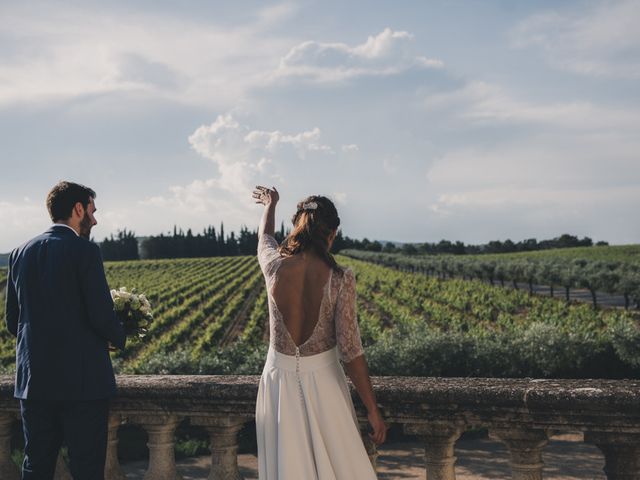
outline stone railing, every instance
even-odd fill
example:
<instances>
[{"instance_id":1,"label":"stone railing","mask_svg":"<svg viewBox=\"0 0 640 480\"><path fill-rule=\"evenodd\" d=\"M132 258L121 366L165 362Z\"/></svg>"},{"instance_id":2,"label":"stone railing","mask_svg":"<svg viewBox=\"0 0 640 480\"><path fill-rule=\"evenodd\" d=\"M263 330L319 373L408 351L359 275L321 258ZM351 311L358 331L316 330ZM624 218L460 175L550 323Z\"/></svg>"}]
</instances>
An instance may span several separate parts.
<instances>
[{"instance_id":1,"label":"stone railing","mask_svg":"<svg viewBox=\"0 0 640 480\"><path fill-rule=\"evenodd\" d=\"M605 472L608 479L640 479L640 381L590 380L553 380L389 377L373 377L374 389L388 424L401 424L405 433L419 436L424 443L426 471L428 480L454 479L454 444L464 430L471 427L488 427L491 436L503 442L510 450L512 478L520 480L542 479L542 451L551 436L564 431L583 431L585 440L599 446L605 457ZM208 479L240 479L237 463L237 434L243 425L253 419L258 380L256 376L118 376L119 396L112 403L105 479L124 479L117 459L117 429L124 422L141 426L148 433L149 465L144 480L170 480L180 478L176 470L174 452L174 433L178 424L185 418L209 431L211 440L211 467ZM0 377L0 478L4 480L19 479L18 470L10 459L11 426L19 417L19 403L12 398L13 377ZM57 479L70 479L63 461L59 460ZM361 423L365 425L364 409L353 394ZM373 465L376 457L375 449L365 441Z\"/></svg>"}]
</instances>

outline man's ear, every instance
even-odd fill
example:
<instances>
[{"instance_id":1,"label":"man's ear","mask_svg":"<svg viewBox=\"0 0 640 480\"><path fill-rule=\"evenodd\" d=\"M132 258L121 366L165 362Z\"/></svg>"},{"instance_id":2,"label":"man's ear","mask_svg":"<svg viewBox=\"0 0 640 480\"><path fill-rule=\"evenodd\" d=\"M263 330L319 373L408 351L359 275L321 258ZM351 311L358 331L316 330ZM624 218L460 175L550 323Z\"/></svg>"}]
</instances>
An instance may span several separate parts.
<instances>
[{"instance_id":1,"label":"man's ear","mask_svg":"<svg viewBox=\"0 0 640 480\"><path fill-rule=\"evenodd\" d=\"M73 210L76 215L81 218L84 216L85 210L85 209L82 203L81 202L77 202L74 206L74 208Z\"/></svg>"}]
</instances>

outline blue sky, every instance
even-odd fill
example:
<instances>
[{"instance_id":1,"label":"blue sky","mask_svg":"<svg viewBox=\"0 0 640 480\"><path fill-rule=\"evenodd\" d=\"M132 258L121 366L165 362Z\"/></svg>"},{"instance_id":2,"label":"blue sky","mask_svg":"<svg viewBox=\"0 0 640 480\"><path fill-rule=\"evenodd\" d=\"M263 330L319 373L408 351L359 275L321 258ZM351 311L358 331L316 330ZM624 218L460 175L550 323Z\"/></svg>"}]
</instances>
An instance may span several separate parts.
<instances>
[{"instance_id":1,"label":"blue sky","mask_svg":"<svg viewBox=\"0 0 640 480\"><path fill-rule=\"evenodd\" d=\"M640 195L640 4L636 1L451 1L419 2L161 2L5 2L0 5L0 213L0 251L7 251L49 226L43 201L49 188L60 179L79 181L98 191L96 239L126 227L143 236L170 230L174 224L195 230L224 221L227 230L256 225L261 213L249 197L254 184L276 185L282 193L278 221L288 221L298 200L311 193L327 194L336 201L346 235L403 241L437 241L442 238L480 244L493 239L550 238L566 232L617 243L640 243L640 223L636 221Z\"/></svg>"}]
</instances>

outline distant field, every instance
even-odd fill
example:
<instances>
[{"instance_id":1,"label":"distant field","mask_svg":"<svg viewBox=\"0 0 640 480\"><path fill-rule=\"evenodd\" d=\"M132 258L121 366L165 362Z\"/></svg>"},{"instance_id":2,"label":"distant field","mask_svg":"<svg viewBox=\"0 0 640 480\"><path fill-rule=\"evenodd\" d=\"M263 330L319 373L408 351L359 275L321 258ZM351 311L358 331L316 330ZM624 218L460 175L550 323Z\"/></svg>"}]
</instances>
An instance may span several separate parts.
<instances>
[{"instance_id":1,"label":"distant field","mask_svg":"<svg viewBox=\"0 0 640 480\"><path fill-rule=\"evenodd\" d=\"M501 254L453 255L409 255L398 253L387 253L357 250L343 250L341 253L350 257L398 269L421 273L442 278L482 279L492 284L498 282L503 286L507 284L511 285L526 284L531 294L536 284L554 288L561 287L568 302L572 290L581 289L589 291L594 308L598 306L598 294L618 295L624 298L622 302L626 309L635 304L640 309L640 245L617 246L587 247Z\"/></svg>"},{"instance_id":2,"label":"distant field","mask_svg":"<svg viewBox=\"0 0 640 480\"><path fill-rule=\"evenodd\" d=\"M557 258L570 259L581 258L593 260L614 261L629 262L640 261L640 244L631 244L633 245L599 246L570 248L543 250L532 252L526 252L495 254L486 254L472 255L472 257L490 259L497 259L514 258L518 259L527 258L539 259L544 258Z\"/></svg>"}]
</instances>

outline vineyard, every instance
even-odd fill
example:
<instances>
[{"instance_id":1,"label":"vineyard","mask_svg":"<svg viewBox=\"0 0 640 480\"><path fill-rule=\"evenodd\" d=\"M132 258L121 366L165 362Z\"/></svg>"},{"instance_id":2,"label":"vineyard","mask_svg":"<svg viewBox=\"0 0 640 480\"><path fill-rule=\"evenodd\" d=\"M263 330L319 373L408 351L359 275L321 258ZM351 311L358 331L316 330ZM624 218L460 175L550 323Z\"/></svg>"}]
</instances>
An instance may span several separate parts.
<instances>
[{"instance_id":1,"label":"vineyard","mask_svg":"<svg viewBox=\"0 0 640 480\"><path fill-rule=\"evenodd\" d=\"M478 280L447 279L407 272L341 256L339 262L354 269L357 279L359 325L372 371L376 374L515 376L638 376L640 363L637 353L640 343L636 313L617 309L594 309L587 305L531 295L523 290L503 289ZM146 293L154 308L154 322L143 340L128 343L125 351L113 353L114 366L122 373L259 373L265 358L268 333L267 303L264 281L255 256L120 262L106 262L107 279L112 289L124 286ZM16 342L3 327L0 337L0 363L6 372L13 367ZM0 306L4 312L4 299L2 295Z\"/></svg>"},{"instance_id":2,"label":"vineyard","mask_svg":"<svg viewBox=\"0 0 640 480\"><path fill-rule=\"evenodd\" d=\"M517 283L526 283L531 294L535 283L550 286L552 297L559 286L568 302L570 290L581 288L588 290L591 294L593 306L597 308L597 292L623 295L627 310L633 303L640 308L640 261L638 256L640 249L636 245L621 247L595 247L555 250L548 254L542 252L490 255L443 255L415 256L354 250L348 250L341 252L351 257L402 270L421 273L442 278L483 279L491 284L498 283L504 287L506 282L517 288Z\"/></svg>"}]
</instances>

